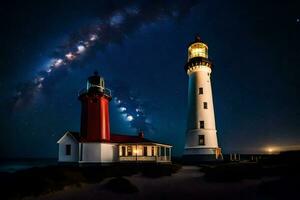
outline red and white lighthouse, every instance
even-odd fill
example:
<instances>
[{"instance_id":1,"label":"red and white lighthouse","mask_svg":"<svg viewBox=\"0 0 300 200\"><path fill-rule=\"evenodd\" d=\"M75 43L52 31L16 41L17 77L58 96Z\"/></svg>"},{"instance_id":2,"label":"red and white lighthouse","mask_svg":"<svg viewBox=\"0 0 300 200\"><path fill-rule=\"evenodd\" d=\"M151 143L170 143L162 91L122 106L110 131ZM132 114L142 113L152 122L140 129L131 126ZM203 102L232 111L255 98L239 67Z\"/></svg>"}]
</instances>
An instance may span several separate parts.
<instances>
[{"instance_id":1,"label":"red and white lighthouse","mask_svg":"<svg viewBox=\"0 0 300 200\"><path fill-rule=\"evenodd\" d=\"M103 78L99 76L97 72L95 72L94 75L90 76L87 81L87 88L79 93L79 99L81 102L81 129L80 131L82 140L89 142L110 142L110 131L109 108L109 102L111 99L111 93L109 89L105 88L105 83Z\"/></svg>"}]
</instances>

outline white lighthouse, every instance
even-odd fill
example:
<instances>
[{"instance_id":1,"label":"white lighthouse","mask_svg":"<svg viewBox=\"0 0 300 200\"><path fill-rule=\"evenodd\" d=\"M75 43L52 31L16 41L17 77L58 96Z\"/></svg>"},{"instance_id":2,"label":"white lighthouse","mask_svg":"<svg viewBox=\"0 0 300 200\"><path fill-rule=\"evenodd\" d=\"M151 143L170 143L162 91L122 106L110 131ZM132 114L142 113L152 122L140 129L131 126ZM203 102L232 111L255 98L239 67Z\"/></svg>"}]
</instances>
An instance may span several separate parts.
<instances>
[{"instance_id":1,"label":"white lighthouse","mask_svg":"<svg viewBox=\"0 0 300 200\"><path fill-rule=\"evenodd\" d=\"M187 121L186 140L183 158L185 162L198 162L222 160L221 148L219 148L217 139L214 110L211 82L212 63L208 58L208 46L201 41L200 37L197 36L194 42L189 45L188 50L188 60L185 66L186 73L189 77L188 90L188 112Z\"/></svg>"}]
</instances>

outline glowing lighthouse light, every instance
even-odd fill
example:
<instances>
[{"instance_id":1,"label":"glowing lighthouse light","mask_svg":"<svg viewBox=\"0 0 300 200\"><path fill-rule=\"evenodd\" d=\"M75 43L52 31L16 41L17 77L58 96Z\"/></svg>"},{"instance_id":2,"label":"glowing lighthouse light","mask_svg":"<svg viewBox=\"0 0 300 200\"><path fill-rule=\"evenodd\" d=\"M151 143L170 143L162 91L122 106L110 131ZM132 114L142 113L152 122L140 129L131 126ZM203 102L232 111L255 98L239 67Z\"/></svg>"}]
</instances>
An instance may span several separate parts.
<instances>
[{"instance_id":1,"label":"glowing lighthouse light","mask_svg":"<svg viewBox=\"0 0 300 200\"><path fill-rule=\"evenodd\" d=\"M208 47L207 45L203 43L198 42L196 43L191 44L189 48L188 49L188 60L192 58L199 57L208 58Z\"/></svg>"}]
</instances>

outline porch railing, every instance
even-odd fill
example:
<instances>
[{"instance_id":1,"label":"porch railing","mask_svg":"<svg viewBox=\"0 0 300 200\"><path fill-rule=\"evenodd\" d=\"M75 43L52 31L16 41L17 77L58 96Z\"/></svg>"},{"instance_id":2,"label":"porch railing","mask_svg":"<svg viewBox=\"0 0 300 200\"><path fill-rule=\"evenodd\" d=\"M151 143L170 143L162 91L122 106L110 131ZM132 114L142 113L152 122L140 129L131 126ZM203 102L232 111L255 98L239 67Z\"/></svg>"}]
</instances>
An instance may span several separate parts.
<instances>
[{"instance_id":1,"label":"porch railing","mask_svg":"<svg viewBox=\"0 0 300 200\"><path fill-rule=\"evenodd\" d=\"M170 160L169 156L119 156L119 161L129 162L132 161L148 161L165 162L169 162Z\"/></svg>"}]
</instances>

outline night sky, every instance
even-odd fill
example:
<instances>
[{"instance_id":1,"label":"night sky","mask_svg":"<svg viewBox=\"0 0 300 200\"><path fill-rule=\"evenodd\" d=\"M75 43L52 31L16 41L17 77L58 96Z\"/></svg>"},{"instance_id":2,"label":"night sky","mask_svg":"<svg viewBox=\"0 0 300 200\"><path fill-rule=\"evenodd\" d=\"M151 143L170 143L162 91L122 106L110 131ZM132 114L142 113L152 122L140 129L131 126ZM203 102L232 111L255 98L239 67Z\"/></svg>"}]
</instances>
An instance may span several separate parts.
<instances>
[{"instance_id":1,"label":"night sky","mask_svg":"<svg viewBox=\"0 0 300 200\"><path fill-rule=\"evenodd\" d=\"M174 155L181 155L184 145L186 121L188 77L183 69L187 58L187 47L197 33L209 47L209 56L213 61L212 81L217 130L219 143L225 153L234 152L258 152L269 146L277 146L284 149L297 147L300 142L300 78L300 5L287 0L279 3L264 1L140 1L53 1L46 2L16 1L2 2L0 8L1 31L0 66L0 122L0 157L55 157L57 153L57 141L67 130L80 131L80 103L77 98L78 91L85 87L87 77L96 70L105 78L107 87L112 89L114 99L110 103L111 130L116 133L135 134L139 128L145 130L145 137L174 145ZM85 47L75 59L53 68L56 61L71 51L80 51L80 45ZM94 42L91 38L93 33L101 34ZM89 47L84 46L86 40L90 40ZM128 120L129 115L134 117L132 121ZM125 112L119 107L127 107ZM123 104L117 104L119 99Z\"/></svg>"}]
</instances>

